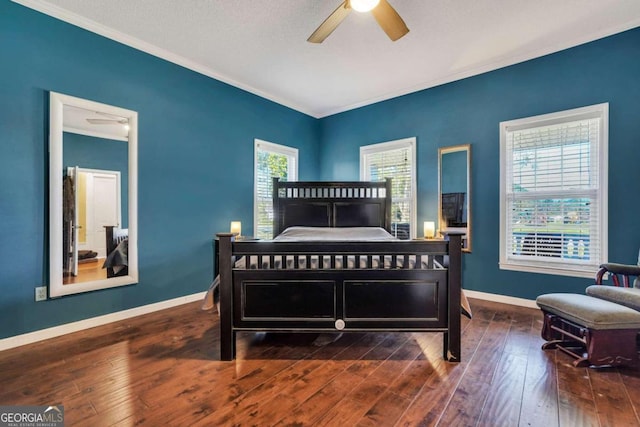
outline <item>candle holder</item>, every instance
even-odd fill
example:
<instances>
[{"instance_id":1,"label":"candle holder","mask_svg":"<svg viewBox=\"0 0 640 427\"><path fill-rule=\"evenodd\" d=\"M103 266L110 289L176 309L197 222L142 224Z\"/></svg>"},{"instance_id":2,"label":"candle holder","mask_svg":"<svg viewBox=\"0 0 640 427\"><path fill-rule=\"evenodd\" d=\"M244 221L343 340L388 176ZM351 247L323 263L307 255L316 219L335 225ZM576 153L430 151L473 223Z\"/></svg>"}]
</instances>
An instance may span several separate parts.
<instances>
[{"instance_id":1,"label":"candle holder","mask_svg":"<svg viewBox=\"0 0 640 427\"><path fill-rule=\"evenodd\" d=\"M230 228L230 233L234 234L237 237L235 238L240 238L241 236L241 221L231 221Z\"/></svg>"},{"instance_id":2,"label":"candle holder","mask_svg":"<svg viewBox=\"0 0 640 427\"><path fill-rule=\"evenodd\" d=\"M427 239L433 239L435 236L435 222L433 221L425 221L423 225L424 227L424 237Z\"/></svg>"}]
</instances>

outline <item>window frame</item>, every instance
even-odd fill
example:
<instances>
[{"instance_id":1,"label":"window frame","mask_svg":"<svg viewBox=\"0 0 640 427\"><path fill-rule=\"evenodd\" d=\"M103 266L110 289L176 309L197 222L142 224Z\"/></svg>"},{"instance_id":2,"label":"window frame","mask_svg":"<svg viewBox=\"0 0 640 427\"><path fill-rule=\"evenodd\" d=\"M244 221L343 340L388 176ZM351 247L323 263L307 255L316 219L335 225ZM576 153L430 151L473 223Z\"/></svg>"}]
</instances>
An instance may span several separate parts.
<instances>
[{"instance_id":1,"label":"window frame","mask_svg":"<svg viewBox=\"0 0 640 427\"><path fill-rule=\"evenodd\" d=\"M499 240L500 249L499 269L506 270L576 277L594 278L600 264L607 262L608 256L608 139L609 103L603 103L594 105L535 116L501 122L499 126L500 140L500 232ZM549 258L534 256L527 260L510 258L508 253L513 237L507 233L508 205L508 198L509 194L506 187L509 181L507 176L513 151L507 152L508 148L507 133L546 126L560 125L566 123L589 119L599 119L598 151L595 155L598 161L597 168L596 201L598 208L595 217L598 222L595 231L600 233L596 238L599 242L599 258L587 262L568 259L553 263L549 262ZM567 197L568 190L557 190L557 197ZM590 140L591 149L595 143ZM549 194L548 198L553 198L554 194ZM585 190L574 190L578 193Z\"/></svg>"},{"instance_id":2,"label":"window frame","mask_svg":"<svg viewBox=\"0 0 640 427\"><path fill-rule=\"evenodd\" d=\"M411 196L409 199L409 203L411 211L410 218L410 239L415 239L417 235L417 186L416 173L417 169L416 156L416 137L410 137L401 139L361 146L360 149L360 181L370 181L371 179L369 172L367 156L375 154L407 148L409 148L411 160ZM397 200L392 193L392 200Z\"/></svg>"},{"instance_id":3,"label":"window frame","mask_svg":"<svg viewBox=\"0 0 640 427\"><path fill-rule=\"evenodd\" d=\"M262 140L256 138L254 141L254 195L253 200L254 204L253 213L253 224L254 236L258 238L258 207L260 202L265 200L259 198L258 191L258 150L285 156L288 158L287 175L288 173L288 181L297 181L298 177L299 154L299 150L295 148ZM269 195L269 199L272 204L272 195ZM272 239L273 237L273 227L271 231ZM274 226L272 220L271 227Z\"/></svg>"}]
</instances>

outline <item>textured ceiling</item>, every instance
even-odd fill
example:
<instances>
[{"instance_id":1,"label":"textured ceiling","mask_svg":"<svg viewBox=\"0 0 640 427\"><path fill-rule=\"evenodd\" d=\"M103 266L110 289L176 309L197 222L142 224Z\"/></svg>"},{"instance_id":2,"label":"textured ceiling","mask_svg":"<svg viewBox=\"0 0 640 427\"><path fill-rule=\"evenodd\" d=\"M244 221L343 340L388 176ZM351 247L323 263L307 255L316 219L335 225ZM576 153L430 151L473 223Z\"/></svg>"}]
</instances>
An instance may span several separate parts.
<instances>
[{"instance_id":1,"label":"textured ceiling","mask_svg":"<svg viewBox=\"0 0 640 427\"><path fill-rule=\"evenodd\" d=\"M388 0L404 19L410 31L406 36L392 43L379 27L371 14L352 12L322 44L311 44L305 40L342 0L13 0L19 3L192 69L313 116L321 117L527 60L640 26L640 0Z\"/></svg>"}]
</instances>

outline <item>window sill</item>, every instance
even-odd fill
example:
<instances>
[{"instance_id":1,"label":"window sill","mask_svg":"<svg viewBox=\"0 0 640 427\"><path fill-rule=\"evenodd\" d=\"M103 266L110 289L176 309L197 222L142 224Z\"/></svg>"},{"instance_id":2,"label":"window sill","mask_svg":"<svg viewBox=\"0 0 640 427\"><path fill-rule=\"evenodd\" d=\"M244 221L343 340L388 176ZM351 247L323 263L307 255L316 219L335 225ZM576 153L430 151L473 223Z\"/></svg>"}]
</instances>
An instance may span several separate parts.
<instances>
[{"instance_id":1,"label":"window sill","mask_svg":"<svg viewBox=\"0 0 640 427\"><path fill-rule=\"evenodd\" d=\"M574 277L595 279L598 268L592 265L584 266L581 270L564 268L560 266L555 267L547 265L543 266L536 266L528 264L508 263L501 262L498 267L502 270L505 270L552 275Z\"/></svg>"}]
</instances>

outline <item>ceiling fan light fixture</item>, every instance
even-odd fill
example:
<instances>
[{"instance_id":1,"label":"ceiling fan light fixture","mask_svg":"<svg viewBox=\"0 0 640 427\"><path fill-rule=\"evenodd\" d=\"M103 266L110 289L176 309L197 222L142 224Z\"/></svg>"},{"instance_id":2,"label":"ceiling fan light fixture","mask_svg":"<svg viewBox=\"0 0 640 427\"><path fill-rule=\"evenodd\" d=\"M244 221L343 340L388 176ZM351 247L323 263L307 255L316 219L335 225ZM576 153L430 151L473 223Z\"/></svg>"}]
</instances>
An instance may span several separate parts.
<instances>
[{"instance_id":1,"label":"ceiling fan light fixture","mask_svg":"<svg viewBox=\"0 0 640 427\"><path fill-rule=\"evenodd\" d=\"M388 0L343 0L341 4L334 10L310 36L307 41L313 43L322 43L337 27L348 15L352 9L362 12L371 12L378 24L392 41L395 41L402 37L410 31L403 20L394 8L389 4Z\"/></svg>"},{"instance_id":2,"label":"ceiling fan light fixture","mask_svg":"<svg viewBox=\"0 0 640 427\"><path fill-rule=\"evenodd\" d=\"M381 0L351 0L350 3L351 8L359 12L366 12L370 11L376 7L380 1Z\"/></svg>"}]
</instances>

